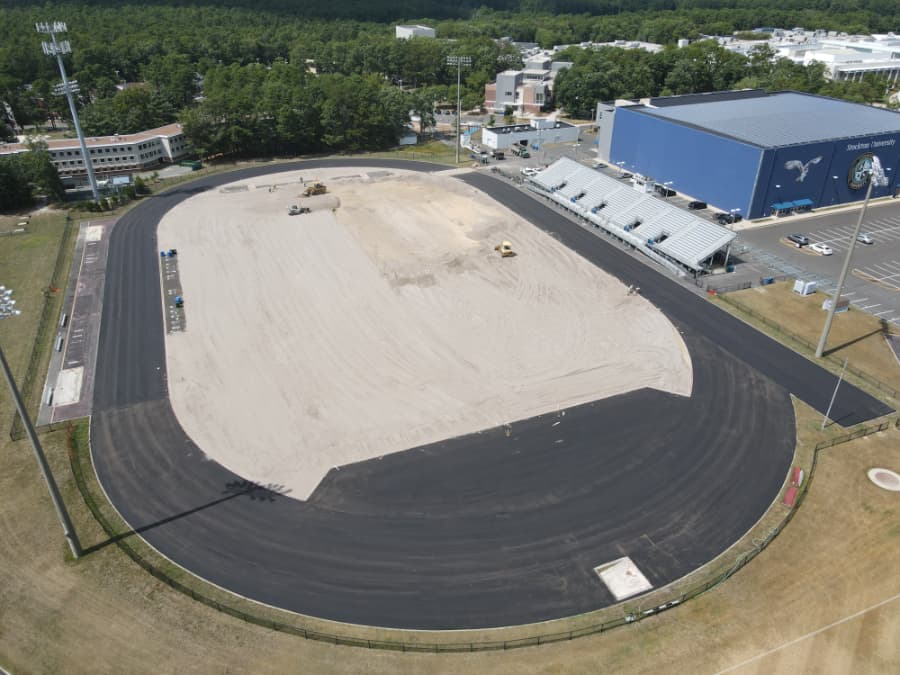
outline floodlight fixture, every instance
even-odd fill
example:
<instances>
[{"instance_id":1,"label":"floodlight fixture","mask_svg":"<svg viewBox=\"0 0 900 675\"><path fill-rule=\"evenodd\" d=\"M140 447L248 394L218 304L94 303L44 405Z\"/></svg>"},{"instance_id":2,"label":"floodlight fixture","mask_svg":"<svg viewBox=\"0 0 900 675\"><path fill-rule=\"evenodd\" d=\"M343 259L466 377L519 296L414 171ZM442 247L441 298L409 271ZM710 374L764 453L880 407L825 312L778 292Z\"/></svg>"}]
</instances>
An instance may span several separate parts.
<instances>
[{"instance_id":1,"label":"floodlight fixture","mask_svg":"<svg viewBox=\"0 0 900 675\"><path fill-rule=\"evenodd\" d=\"M460 55L449 55L446 59L446 64L451 66L455 65L457 68L457 104L456 127L456 163L459 163L460 146L461 142L460 131L461 105L460 87L461 83L461 70L462 66L471 67L471 57Z\"/></svg>"},{"instance_id":2,"label":"floodlight fixture","mask_svg":"<svg viewBox=\"0 0 900 675\"><path fill-rule=\"evenodd\" d=\"M73 94L79 91L77 81L69 82L62 59L62 55L71 53L71 47L68 41L57 41L57 34L67 32L67 26L65 22L35 23L36 32L46 34L50 37L50 42L42 42L42 48L45 55L56 58L62 79L62 83L55 88L53 92L59 95L64 94L67 98L81 150L83 162L86 169L94 201L99 201L100 197L91 159L81 127L74 101Z\"/></svg>"},{"instance_id":3,"label":"floodlight fixture","mask_svg":"<svg viewBox=\"0 0 900 675\"><path fill-rule=\"evenodd\" d=\"M872 155L868 166L864 169L864 173L868 180L868 184L864 201L855 227L849 239L849 245L835 291L831 299L830 306L817 347L815 355L817 359L823 356L827 340L849 268L850 263L870 199L873 186L883 187L889 183L886 173L878 156Z\"/></svg>"}]
</instances>

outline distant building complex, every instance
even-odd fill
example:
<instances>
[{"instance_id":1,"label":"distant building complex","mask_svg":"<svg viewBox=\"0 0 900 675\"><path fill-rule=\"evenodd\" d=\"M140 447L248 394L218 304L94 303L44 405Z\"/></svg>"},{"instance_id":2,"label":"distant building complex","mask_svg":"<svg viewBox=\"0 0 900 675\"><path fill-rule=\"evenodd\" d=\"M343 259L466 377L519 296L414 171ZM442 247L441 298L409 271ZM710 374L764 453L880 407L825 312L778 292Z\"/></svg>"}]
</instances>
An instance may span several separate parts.
<instances>
[{"instance_id":1,"label":"distant building complex","mask_svg":"<svg viewBox=\"0 0 900 675\"><path fill-rule=\"evenodd\" d=\"M757 46L767 45L775 51L776 57L787 58L796 63L808 65L816 61L826 66L825 74L829 79L859 81L869 73L886 80L889 86L896 87L900 81L900 38L893 33L862 36L851 36L846 34L821 30L809 31L799 28L788 30L773 28L759 28L757 32L768 34L773 37L756 40L738 40L731 37L716 37L720 44L732 51L747 54Z\"/></svg>"}]
</instances>

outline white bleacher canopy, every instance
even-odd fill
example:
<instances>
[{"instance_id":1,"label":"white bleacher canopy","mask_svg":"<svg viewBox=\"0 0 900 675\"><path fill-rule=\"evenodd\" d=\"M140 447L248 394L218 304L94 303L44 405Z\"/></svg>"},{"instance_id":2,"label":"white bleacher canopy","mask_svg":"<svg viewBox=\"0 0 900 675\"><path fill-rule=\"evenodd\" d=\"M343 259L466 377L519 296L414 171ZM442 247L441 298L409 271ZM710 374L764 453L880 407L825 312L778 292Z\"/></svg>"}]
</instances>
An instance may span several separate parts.
<instances>
[{"instance_id":1,"label":"white bleacher canopy","mask_svg":"<svg viewBox=\"0 0 900 675\"><path fill-rule=\"evenodd\" d=\"M533 177L530 181L546 192L548 197L601 228L637 247L652 257L667 259L695 272L704 271L706 261L715 253L726 248L736 237L734 232L698 217L652 195L635 190L628 184L582 165L568 158L561 158Z\"/></svg>"}]
</instances>

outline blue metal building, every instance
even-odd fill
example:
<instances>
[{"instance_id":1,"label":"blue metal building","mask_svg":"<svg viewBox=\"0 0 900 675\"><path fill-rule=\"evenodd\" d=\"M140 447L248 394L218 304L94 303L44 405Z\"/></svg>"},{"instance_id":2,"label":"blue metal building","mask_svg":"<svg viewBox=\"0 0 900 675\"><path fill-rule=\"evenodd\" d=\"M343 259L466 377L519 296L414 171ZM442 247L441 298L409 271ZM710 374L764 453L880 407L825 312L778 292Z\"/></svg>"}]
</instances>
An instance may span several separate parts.
<instances>
[{"instance_id":1,"label":"blue metal building","mask_svg":"<svg viewBox=\"0 0 900 675\"><path fill-rule=\"evenodd\" d=\"M624 170L644 175L660 183L671 182L671 188L727 212L733 211L750 218L761 218L779 210L822 207L864 199L866 189L865 172L876 154L887 172L889 186L873 188L873 197L895 194L900 186L900 113L864 105L796 92L765 93L762 89L649 99L649 103L615 107L608 159Z\"/></svg>"}]
</instances>

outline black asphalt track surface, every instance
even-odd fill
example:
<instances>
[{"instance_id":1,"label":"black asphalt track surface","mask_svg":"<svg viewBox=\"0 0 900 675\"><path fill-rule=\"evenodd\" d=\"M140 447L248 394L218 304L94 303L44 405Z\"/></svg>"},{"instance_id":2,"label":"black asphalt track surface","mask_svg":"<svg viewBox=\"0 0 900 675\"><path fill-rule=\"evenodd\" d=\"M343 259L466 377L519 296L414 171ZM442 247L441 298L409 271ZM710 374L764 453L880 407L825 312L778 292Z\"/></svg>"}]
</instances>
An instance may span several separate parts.
<instances>
[{"instance_id":1,"label":"black asphalt track surface","mask_svg":"<svg viewBox=\"0 0 900 675\"><path fill-rule=\"evenodd\" d=\"M494 429L332 470L306 503L292 498L277 485L256 486L209 459L181 429L168 400L155 231L161 215L185 198L234 180L304 167L359 166L359 159L322 161L257 168L206 178L148 200L119 220L111 238L91 433L93 458L101 484L125 520L161 553L198 575L242 595L296 612L347 622L422 629L477 628L552 619L611 605L614 601L592 568L628 554L656 587L671 582L712 559L744 534L773 502L789 468L795 434L789 391L824 410L836 378L724 313L671 280L503 182L477 173L461 177L524 215L588 259L642 290L681 330L694 364L694 390L690 399L646 389L518 422L507 429ZM845 383L835 404L844 423L884 414L886 407ZM371 160L365 165L434 171L433 165Z\"/></svg>"}]
</instances>

